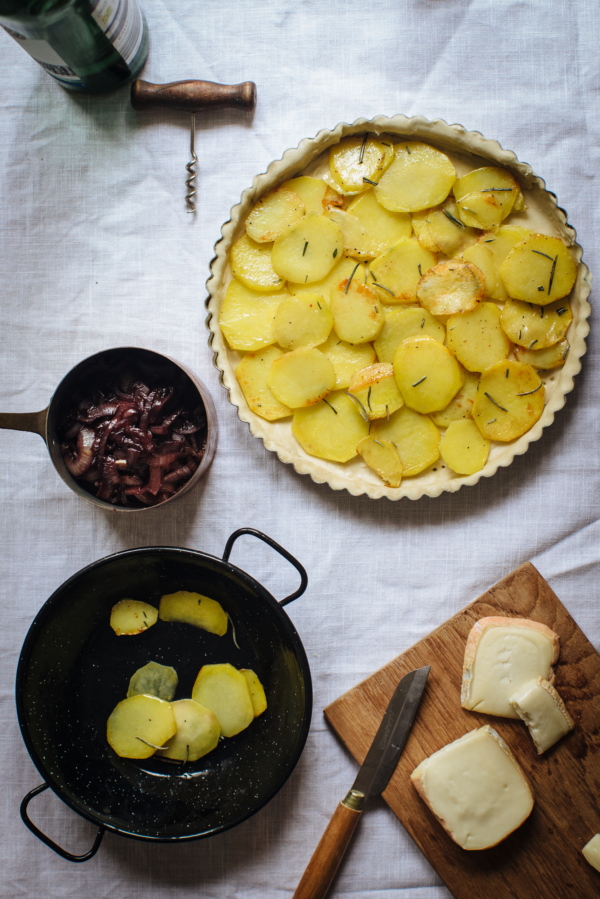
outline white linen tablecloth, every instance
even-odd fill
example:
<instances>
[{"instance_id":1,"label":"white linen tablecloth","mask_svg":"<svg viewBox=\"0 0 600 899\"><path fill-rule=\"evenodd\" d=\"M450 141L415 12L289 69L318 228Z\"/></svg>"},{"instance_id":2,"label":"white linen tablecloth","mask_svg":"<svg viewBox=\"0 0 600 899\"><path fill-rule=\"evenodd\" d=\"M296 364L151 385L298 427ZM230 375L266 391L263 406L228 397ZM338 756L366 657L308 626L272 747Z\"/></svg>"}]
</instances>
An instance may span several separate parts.
<instances>
[{"instance_id":1,"label":"white linen tablecloth","mask_svg":"<svg viewBox=\"0 0 600 899\"><path fill-rule=\"evenodd\" d=\"M530 163L568 212L592 272L599 268L600 44L597 4L584 0L370 0L269 0L141 0L149 23L151 47L143 77L158 83L193 77L228 83L255 80L259 102L254 116L226 110L209 114L198 122L198 217L185 212L185 165L189 157L189 117L184 114L133 112L127 88L100 98L78 97L67 93L0 32L3 85L0 101L1 410L30 411L43 408L61 378L78 360L104 348L132 343L167 352L196 371L212 391L220 419L220 442L214 465L202 484L179 502L140 516L110 516L77 499L56 475L42 440L32 434L0 431L2 526L0 559L1 647L0 897L167 899L199 895L207 899L289 898L334 808L352 783L357 766L324 721L322 707L416 641L526 559L532 559L597 648L600 644L598 487L600 482L598 410L599 342L595 319L576 388L541 439L507 469L458 494L394 503L336 493L281 464L239 421L218 381L205 331L205 281L220 227L252 178L288 148L338 122L401 112L456 122L496 140ZM191 547L221 556L228 535L240 526L260 528L294 554L309 570L309 590L287 609L303 640L314 676L314 714L306 749L290 780L270 804L240 827L214 838L180 846L152 845L107 835L97 857L82 866L70 865L37 841L19 821L19 801L40 779L20 738L14 704L15 671L22 642L39 607L66 578L92 561L124 548L160 544ZM451 895L381 799L365 815L331 893L365 899L444 899ZM71 851L85 851L95 830L47 791L30 806L33 819ZM239 542L232 558L281 598L295 586L295 572L257 542Z\"/></svg>"}]
</instances>

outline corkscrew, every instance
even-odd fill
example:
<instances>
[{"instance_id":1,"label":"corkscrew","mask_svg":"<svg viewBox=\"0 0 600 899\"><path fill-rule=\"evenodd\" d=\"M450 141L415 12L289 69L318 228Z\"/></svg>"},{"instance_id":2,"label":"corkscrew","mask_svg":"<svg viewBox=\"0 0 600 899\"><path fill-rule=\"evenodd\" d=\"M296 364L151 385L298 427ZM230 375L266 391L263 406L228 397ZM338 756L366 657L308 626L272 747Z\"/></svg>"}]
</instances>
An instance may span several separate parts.
<instances>
[{"instance_id":1,"label":"corkscrew","mask_svg":"<svg viewBox=\"0 0 600 899\"><path fill-rule=\"evenodd\" d=\"M188 176L185 181L187 190L186 199L187 213L196 213L196 183L198 158L195 150L195 132L196 114L208 109L235 108L250 111L254 109L256 104L256 85L250 81L235 85L226 85L205 81L189 80L163 84L154 84L141 80L135 80L131 88L131 102L134 109L143 110L154 108L166 108L191 113L190 147L191 160L185 165Z\"/></svg>"}]
</instances>

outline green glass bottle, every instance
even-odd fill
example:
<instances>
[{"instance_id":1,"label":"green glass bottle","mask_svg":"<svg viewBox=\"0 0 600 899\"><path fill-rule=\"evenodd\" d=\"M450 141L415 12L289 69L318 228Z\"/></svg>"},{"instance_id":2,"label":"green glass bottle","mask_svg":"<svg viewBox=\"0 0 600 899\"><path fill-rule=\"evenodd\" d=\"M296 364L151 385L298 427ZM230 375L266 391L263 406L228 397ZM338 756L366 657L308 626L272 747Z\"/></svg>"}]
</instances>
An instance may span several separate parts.
<instances>
[{"instance_id":1,"label":"green glass bottle","mask_svg":"<svg viewBox=\"0 0 600 899\"><path fill-rule=\"evenodd\" d=\"M134 78L145 62L148 51L148 32L145 18L136 0L0 0L0 25L53 77L65 88L82 93L97 94L114 90Z\"/></svg>"}]
</instances>

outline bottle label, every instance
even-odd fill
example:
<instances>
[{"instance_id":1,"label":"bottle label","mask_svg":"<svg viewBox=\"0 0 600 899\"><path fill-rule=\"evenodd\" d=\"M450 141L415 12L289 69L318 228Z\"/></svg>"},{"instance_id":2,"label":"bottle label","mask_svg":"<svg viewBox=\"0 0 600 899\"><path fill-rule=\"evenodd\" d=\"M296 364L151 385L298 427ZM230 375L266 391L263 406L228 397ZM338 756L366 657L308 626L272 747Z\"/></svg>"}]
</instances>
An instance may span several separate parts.
<instances>
[{"instance_id":1,"label":"bottle label","mask_svg":"<svg viewBox=\"0 0 600 899\"><path fill-rule=\"evenodd\" d=\"M25 37L3 25L5 31L36 61L50 74L59 81L66 84L83 84L82 80L78 77L66 63L45 40Z\"/></svg>"}]
</instances>

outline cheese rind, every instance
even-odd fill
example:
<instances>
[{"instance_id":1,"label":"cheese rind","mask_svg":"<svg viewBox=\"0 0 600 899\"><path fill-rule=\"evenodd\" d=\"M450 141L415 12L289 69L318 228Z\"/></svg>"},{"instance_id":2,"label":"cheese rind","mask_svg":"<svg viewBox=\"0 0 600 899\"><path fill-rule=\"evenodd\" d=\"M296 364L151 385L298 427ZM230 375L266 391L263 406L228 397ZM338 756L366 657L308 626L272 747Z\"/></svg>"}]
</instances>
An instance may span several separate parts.
<instances>
[{"instance_id":1,"label":"cheese rind","mask_svg":"<svg viewBox=\"0 0 600 899\"><path fill-rule=\"evenodd\" d=\"M479 620L472 628L466 643L461 690L461 706L467 709L503 717L518 718L518 714L510 702L510 697L526 683L540 676L551 683L554 679L553 666L558 658L560 645L558 635L545 625L528 619L496 617L488 617Z\"/></svg>"},{"instance_id":2,"label":"cheese rind","mask_svg":"<svg viewBox=\"0 0 600 899\"><path fill-rule=\"evenodd\" d=\"M595 834L587 844L583 847L582 852L587 861L597 870L600 871L600 834Z\"/></svg>"},{"instance_id":3,"label":"cheese rind","mask_svg":"<svg viewBox=\"0 0 600 899\"><path fill-rule=\"evenodd\" d=\"M472 731L423 760L411 775L411 780L420 795L453 840L465 850L480 850L495 846L522 824L532 811L534 800L529 784L508 746L492 727L487 725L479 729Z\"/></svg>"},{"instance_id":4,"label":"cheese rind","mask_svg":"<svg viewBox=\"0 0 600 899\"><path fill-rule=\"evenodd\" d=\"M574 722L567 710L561 697L552 685L542 678L538 678L527 683L518 691L510 697L510 702L517 713L527 726L537 750L538 754L542 754L574 727Z\"/></svg>"}]
</instances>

